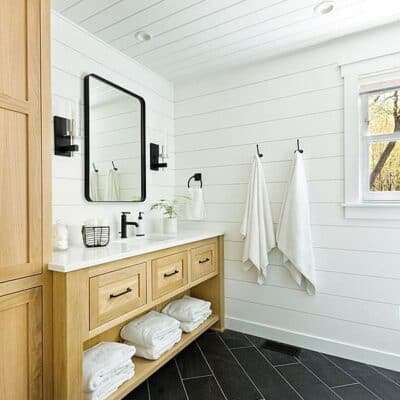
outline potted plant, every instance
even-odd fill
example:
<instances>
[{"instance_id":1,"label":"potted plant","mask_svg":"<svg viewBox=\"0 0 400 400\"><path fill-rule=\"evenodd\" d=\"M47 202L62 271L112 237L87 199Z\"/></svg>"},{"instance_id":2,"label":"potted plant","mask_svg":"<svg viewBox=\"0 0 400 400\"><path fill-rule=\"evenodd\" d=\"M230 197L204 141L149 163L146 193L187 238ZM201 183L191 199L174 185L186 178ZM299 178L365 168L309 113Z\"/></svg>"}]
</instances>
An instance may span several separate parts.
<instances>
[{"instance_id":1,"label":"potted plant","mask_svg":"<svg viewBox=\"0 0 400 400\"><path fill-rule=\"evenodd\" d=\"M173 235L177 235L177 209L179 203L177 199L169 200L162 199L158 202L151 205L151 210L155 210L157 209L163 212L163 214L165 217L163 221L163 230L164 234Z\"/></svg>"}]
</instances>

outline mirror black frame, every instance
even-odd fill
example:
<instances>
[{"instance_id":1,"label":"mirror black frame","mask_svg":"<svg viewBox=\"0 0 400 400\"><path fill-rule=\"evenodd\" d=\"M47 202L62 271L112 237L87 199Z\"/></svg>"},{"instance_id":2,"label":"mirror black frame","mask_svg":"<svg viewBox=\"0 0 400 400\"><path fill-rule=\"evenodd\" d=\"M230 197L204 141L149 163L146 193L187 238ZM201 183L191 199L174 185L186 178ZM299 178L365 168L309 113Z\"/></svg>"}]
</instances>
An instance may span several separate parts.
<instances>
[{"instance_id":1,"label":"mirror black frame","mask_svg":"<svg viewBox=\"0 0 400 400\"><path fill-rule=\"evenodd\" d=\"M146 146L145 123L145 100L140 96L120 86L97 75L92 73L85 76L84 79L84 134L85 138L84 142L85 146L85 150L84 154L85 160L85 197L87 201L97 203L129 203L144 202L146 199ZM93 201L90 197L90 174L91 170L90 161L90 90L89 81L91 77L99 80L119 90L136 98L141 103L141 196L140 200L124 201L117 201L113 202L107 201Z\"/></svg>"}]
</instances>

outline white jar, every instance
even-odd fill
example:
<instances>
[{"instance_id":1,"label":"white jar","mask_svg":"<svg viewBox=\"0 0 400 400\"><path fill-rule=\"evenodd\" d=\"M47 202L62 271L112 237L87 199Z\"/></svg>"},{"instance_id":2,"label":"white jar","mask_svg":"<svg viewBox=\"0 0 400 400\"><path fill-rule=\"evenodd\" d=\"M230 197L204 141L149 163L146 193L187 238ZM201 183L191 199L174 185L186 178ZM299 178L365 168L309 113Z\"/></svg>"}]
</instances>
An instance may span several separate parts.
<instances>
[{"instance_id":1,"label":"white jar","mask_svg":"<svg viewBox=\"0 0 400 400\"><path fill-rule=\"evenodd\" d=\"M68 241L68 229L66 225L61 223L58 220L54 226L53 224L53 249L56 250L64 250L68 249L69 246Z\"/></svg>"},{"instance_id":2,"label":"white jar","mask_svg":"<svg viewBox=\"0 0 400 400\"><path fill-rule=\"evenodd\" d=\"M164 218L163 223L163 228L164 234L174 236L178 235L177 234L178 229L177 218Z\"/></svg>"}]
</instances>

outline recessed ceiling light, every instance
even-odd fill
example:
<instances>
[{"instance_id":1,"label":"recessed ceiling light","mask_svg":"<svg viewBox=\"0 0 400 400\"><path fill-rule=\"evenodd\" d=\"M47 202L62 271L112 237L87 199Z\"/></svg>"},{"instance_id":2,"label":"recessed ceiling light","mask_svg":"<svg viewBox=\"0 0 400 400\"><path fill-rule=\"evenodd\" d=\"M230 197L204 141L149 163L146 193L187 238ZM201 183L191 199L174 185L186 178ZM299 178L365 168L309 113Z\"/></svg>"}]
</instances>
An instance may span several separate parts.
<instances>
[{"instance_id":1,"label":"recessed ceiling light","mask_svg":"<svg viewBox=\"0 0 400 400\"><path fill-rule=\"evenodd\" d=\"M315 14L320 15L325 15L330 13L334 10L335 6L335 1L331 0L325 0L327 1L322 1L315 5L314 10Z\"/></svg>"},{"instance_id":2,"label":"recessed ceiling light","mask_svg":"<svg viewBox=\"0 0 400 400\"><path fill-rule=\"evenodd\" d=\"M137 40L142 42L144 41L148 41L153 37L150 34L144 31L139 31L134 34L136 35L134 35Z\"/></svg>"}]
</instances>

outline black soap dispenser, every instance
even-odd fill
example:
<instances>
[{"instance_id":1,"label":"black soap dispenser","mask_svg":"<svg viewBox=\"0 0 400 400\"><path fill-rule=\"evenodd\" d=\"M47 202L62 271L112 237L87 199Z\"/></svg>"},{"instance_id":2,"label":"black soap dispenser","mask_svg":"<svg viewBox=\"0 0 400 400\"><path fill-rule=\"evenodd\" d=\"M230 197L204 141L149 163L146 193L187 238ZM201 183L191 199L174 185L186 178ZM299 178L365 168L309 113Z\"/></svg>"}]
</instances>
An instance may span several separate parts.
<instances>
[{"instance_id":1,"label":"black soap dispenser","mask_svg":"<svg viewBox=\"0 0 400 400\"><path fill-rule=\"evenodd\" d=\"M136 236L145 236L145 223L143 217L144 212L139 212L138 221L138 226L136 229Z\"/></svg>"}]
</instances>

